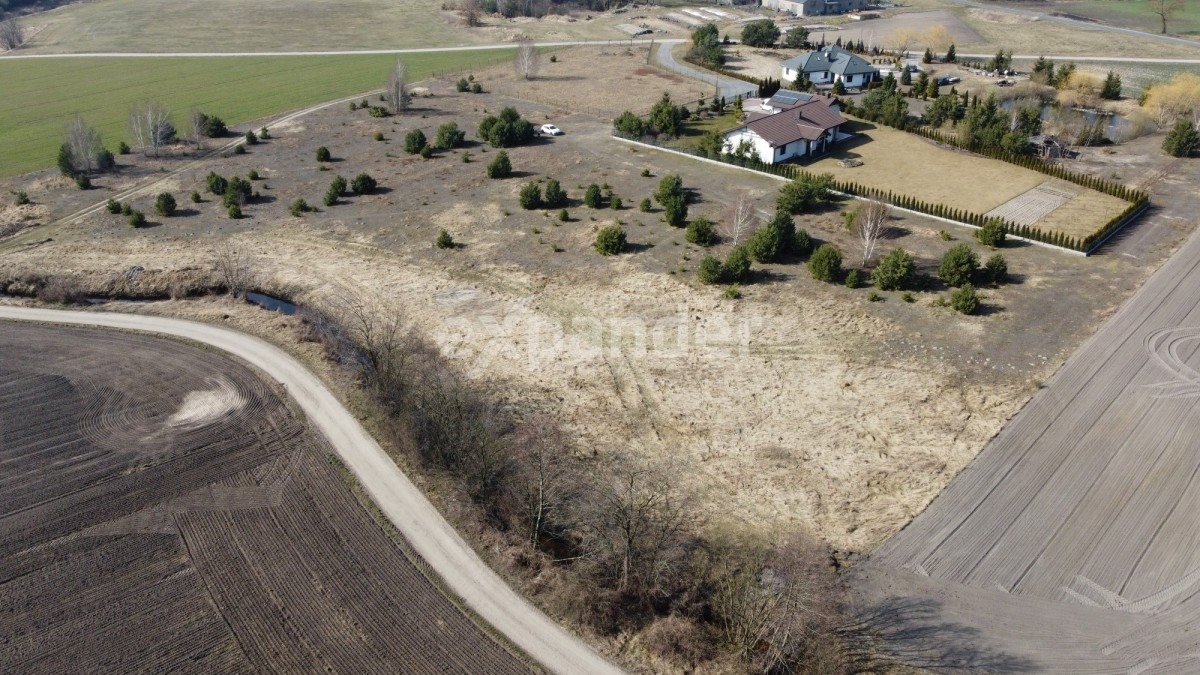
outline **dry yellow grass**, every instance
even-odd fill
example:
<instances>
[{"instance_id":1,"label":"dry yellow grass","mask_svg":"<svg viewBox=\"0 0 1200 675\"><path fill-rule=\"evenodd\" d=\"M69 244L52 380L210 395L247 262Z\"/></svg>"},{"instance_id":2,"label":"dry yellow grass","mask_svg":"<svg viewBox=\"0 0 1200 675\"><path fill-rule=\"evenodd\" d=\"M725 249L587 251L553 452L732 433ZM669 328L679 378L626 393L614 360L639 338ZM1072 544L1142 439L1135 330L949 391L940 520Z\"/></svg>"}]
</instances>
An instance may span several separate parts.
<instances>
[{"instance_id":1,"label":"dry yellow grass","mask_svg":"<svg viewBox=\"0 0 1200 675\"><path fill-rule=\"evenodd\" d=\"M881 191L907 195L931 203L940 203L952 208L985 213L1046 182L1078 192L1074 199L1049 214L1036 224L1044 229L1058 229L1075 236L1085 236L1096 230L1126 207L1126 202L1092 190L1083 189L1015 165L943 146L915 135L874 124L855 121L851 126L862 137L844 143L837 151L803 168L813 172L833 174L839 180L851 181ZM839 159L858 158L864 165L857 167L842 166Z\"/></svg>"},{"instance_id":2,"label":"dry yellow grass","mask_svg":"<svg viewBox=\"0 0 1200 675\"><path fill-rule=\"evenodd\" d=\"M1046 176L1013 165L941 146L917 136L874 124L857 122L849 126L861 137L847 141L831 154L806 166L808 170L820 173L831 173L840 180L852 181L883 192L891 191L897 194L906 194L925 201L977 212L985 212L1046 181ZM862 160L863 166L843 167L838 161L847 158Z\"/></svg>"}]
</instances>

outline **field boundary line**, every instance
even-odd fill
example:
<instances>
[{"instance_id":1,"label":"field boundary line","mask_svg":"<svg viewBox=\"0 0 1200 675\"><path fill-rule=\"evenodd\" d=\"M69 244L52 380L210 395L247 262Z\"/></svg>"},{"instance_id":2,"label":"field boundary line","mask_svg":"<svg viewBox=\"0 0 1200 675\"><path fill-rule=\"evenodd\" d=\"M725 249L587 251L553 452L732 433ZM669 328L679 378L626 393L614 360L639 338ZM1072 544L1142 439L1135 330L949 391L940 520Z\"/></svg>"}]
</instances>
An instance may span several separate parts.
<instances>
[{"instance_id":1,"label":"field boundary line","mask_svg":"<svg viewBox=\"0 0 1200 675\"><path fill-rule=\"evenodd\" d=\"M613 135L612 138L618 141L650 149L677 155L702 162L752 173L756 175L774 179L786 183L791 181L791 179L750 168L695 155L678 150L658 146ZM889 205L892 210L979 231L981 227L967 223L929 214L895 205ZM1060 252L1083 257L1088 257L1084 252L1010 234L1005 235L1007 239L1012 239ZM868 198L830 189L831 193L861 201L869 201Z\"/></svg>"},{"instance_id":2,"label":"field boundary line","mask_svg":"<svg viewBox=\"0 0 1200 675\"><path fill-rule=\"evenodd\" d=\"M492 570L443 516L315 373L286 351L259 338L226 328L187 320L122 313L96 313L38 308L0 306L0 319L101 327L164 335L203 343L251 364L284 388L381 510L427 564L479 616L546 669L558 673L621 673L620 669L523 598Z\"/></svg>"},{"instance_id":3,"label":"field boundary line","mask_svg":"<svg viewBox=\"0 0 1200 675\"><path fill-rule=\"evenodd\" d=\"M1088 256L1099 249L1110 239L1122 231L1131 223L1142 216L1151 206L1151 202L1147 202L1125 216L1118 224L1113 227L1109 233L1093 244L1084 254Z\"/></svg>"},{"instance_id":4,"label":"field boundary line","mask_svg":"<svg viewBox=\"0 0 1200 675\"><path fill-rule=\"evenodd\" d=\"M243 57L332 56L367 56L374 55L442 53L468 51L483 51L503 49L516 49L519 45L513 42L481 45L472 45L452 47L402 48L394 49L342 50L236 52L96 52L29 54L0 54L0 61L69 58L198 58ZM599 46L669 44L678 44L686 41L681 38L653 39L630 39L533 42L534 46L544 48L579 46Z\"/></svg>"}]
</instances>

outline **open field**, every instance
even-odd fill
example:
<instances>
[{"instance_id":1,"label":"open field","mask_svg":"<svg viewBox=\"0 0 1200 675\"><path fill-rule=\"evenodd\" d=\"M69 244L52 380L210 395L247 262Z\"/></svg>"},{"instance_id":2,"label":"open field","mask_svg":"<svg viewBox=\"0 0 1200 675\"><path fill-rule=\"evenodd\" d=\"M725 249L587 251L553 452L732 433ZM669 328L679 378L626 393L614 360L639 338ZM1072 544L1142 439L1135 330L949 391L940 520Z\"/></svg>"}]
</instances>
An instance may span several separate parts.
<instances>
[{"instance_id":1,"label":"open field","mask_svg":"<svg viewBox=\"0 0 1200 675\"><path fill-rule=\"evenodd\" d=\"M181 124L189 109L195 106L232 124L252 120L340 97L382 87L397 57L389 55L354 56L217 57L65 59L0 61L0 79L4 93L0 108L0 177L52 166L65 125L78 113L100 130L108 147L114 151L119 140L128 139L127 122L129 108L140 101L157 100L175 111L176 124ZM510 57L510 49L404 55L411 81L436 73L482 67Z\"/></svg>"},{"instance_id":2,"label":"open field","mask_svg":"<svg viewBox=\"0 0 1200 675\"><path fill-rule=\"evenodd\" d=\"M660 17L680 10L657 6L642 6L606 12L574 10L537 19L483 14L480 26L468 27L459 13L441 9L442 3L419 0L315 1L264 0L250 5L232 0L218 0L202 4L172 2L168 0L99 0L71 4L28 17L27 24L38 31L24 51L36 53L207 51L400 49L405 48L462 46L508 42L524 36L541 41L594 40L623 40L630 36L615 27L622 24L644 25L660 37L686 37L688 28ZM724 8L731 15L744 16L744 11Z\"/></svg>"},{"instance_id":3,"label":"open field","mask_svg":"<svg viewBox=\"0 0 1200 675\"><path fill-rule=\"evenodd\" d=\"M7 611L0 613L0 642L5 664L19 671L108 670L302 671L327 670L434 672L525 672L525 666L483 633L415 568L349 490L327 448L297 420L279 392L254 371L213 352L177 342L113 331L6 323L0 335L0 425L5 440L0 457L7 468L0 482L0 584Z\"/></svg>"},{"instance_id":4,"label":"open field","mask_svg":"<svg viewBox=\"0 0 1200 675\"><path fill-rule=\"evenodd\" d=\"M1019 54L1067 54L1153 58L1195 58L1197 49L1191 46L1162 42L1137 36L1089 28L1078 24L1065 24L1047 21L1035 21L1028 17L991 9L970 8L957 10L964 13L962 19L982 37L981 42L968 45L959 45L958 52L992 51L1001 47Z\"/></svg>"},{"instance_id":5,"label":"open field","mask_svg":"<svg viewBox=\"0 0 1200 675\"><path fill-rule=\"evenodd\" d=\"M1111 25L1158 33L1161 29L1161 21L1159 16L1153 13L1151 2L1132 2L1125 0L1055 0L1047 4L1039 6L1040 11L1074 15L1073 19L1083 17ZM1174 11L1168 24L1168 33L1186 36L1200 35L1200 3L1191 0L1184 2Z\"/></svg>"},{"instance_id":6,"label":"open field","mask_svg":"<svg viewBox=\"0 0 1200 675\"><path fill-rule=\"evenodd\" d=\"M2 242L1 272L69 270L101 288L135 264L146 267L148 279L205 274L212 264L212 245L227 237L253 256L257 283L317 306L362 301L382 312L394 312L431 337L469 374L519 411L544 412L561 421L584 450L600 456L626 452L675 461L681 486L696 494L708 527L774 534L809 528L844 552L868 551L916 514L1027 398L1093 325L1134 288L1180 234L1165 230L1148 243L1138 261L1112 255L1085 259L1023 245L1004 249L1015 283L987 290L984 315L964 318L932 303L946 291L931 274L938 256L951 245L937 236L944 224L903 216L885 247L902 246L918 257L921 280L910 305L891 292L884 302L867 302L866 291L814 282L797 260L762 266L737 302L695 282L695 267L704 252L662 221L659 209L644 214L632 206L651 194L660 176L677 172L696 195L690 213L723 222L739 190L747 190L761 211L770 213L780 183L768 177L627 146L610 139L609 119L564 111L596 101L566 89L551 105L523 99L521 81L503 81L499 68L479 75L505 94L459 95L446 80L410 115L380 120L338 106L304 116L246 155L216 158L162 185L182 198L211 170L227 175L259 170L262 198L246 207L247 218L229 221L211 198L175 218L151 218L154 226L133 232L118 217L99 213L76 223L36 229ZM425 160L404 154L397 140L417 126L429 134L447 120L473 131L483 113L511 103L534 121L554 120L567 134L509 151L518 178L489 181L483 170L496 151L476 145ZM600 63L620 81L621 96L602 101L608 111L647 106L672 82L654 73L638 74L645 56L561 51L564 79ZM352 177L363 170L377 177L385 190L293 219L286 206L299 196L316 205L334 173ZM111 179L89 196L31 175L9 183L11 188L27 187L45 219L75 211L81 199L102 199ZM567 223L551 212L521 210L515 196L524 182L557 178L572 197ZM797 225L844 250L852 265L857 247L835 207L798 218ZM634 250L616 258L600 257L590 247L597 227L622 220ZM581 207L581 186L607 182L627 205L620 211ZM317 145L328 145L337 160L322 172L312 158ZM446 228L464 247L437 251L431 243ZM130 163L169 169L176 160L134 157ZM151 195L134 199L134 207L150 212ZM684 341L663 343L664 331Z\"/></svg>"},{"instance_id":7,"label":"open field","mask_svg":"<svg viewBox=\"0 0 1200 675\"><path fill-rule=\"evenodd\" d=\"M956 44L958 53L992 53L1001 48L1020 54L1052 54L1162 58L1195 58L1196 48L1187 45L1158 41L1124 33L1107 31L1082 25L1036 20L1031 16L1003 11L1000 7L963 7L950 0L916 0L905 4L910 7L896 11L885 11L879 19L856 21L837 16L817 16L802 23L832 27L812 33L817 41L823 34L827 41L861 39L869 45L895 49L897 36L906 33L912 38L909 49L919 54L928 45L925 36L929 28L938 25L945 27ZM1037 9L1044 12L1047 6L1038 4Z\"/></svg>"}]
</instances>

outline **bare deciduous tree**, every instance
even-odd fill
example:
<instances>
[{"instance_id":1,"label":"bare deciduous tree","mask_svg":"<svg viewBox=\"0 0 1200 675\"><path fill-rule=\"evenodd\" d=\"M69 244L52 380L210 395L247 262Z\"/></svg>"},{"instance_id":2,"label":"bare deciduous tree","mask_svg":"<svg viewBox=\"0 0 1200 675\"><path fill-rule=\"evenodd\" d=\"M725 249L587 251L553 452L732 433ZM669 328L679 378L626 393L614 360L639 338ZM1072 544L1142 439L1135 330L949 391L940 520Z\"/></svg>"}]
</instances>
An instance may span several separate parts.
<instances>
[{"instance_id":1,"label":"bare deciduous tree","mask_svg":"<svg viewBox=\"0 0 1200 675\"><path fill-rule=\"evenodd\" d=\"M667 470L631 461L619 461L614 472L609 478L600 481L593 494L581 501L582 516L579 527L582 549L587 560L593 567L598 578L619 592L650 598L663 595L680 576L687 560L692 541L686 526L694 525L695 514L677 492Z\"/></svg>"},{"instance_id":2,"label":"bare deciduous tree","mask_svg":"<svg viewBox=\"0 0 1200 675\"><path fill-rule=\"evenodd\" d=\"M914 29L902 28L896 30L891 33L890 40L896 52L906 57L908 51L914 43L919 40L919 35Z\"/></svg>"},{"instance_id":3,"label":"bare deciduous tree","mask_svg":"<svg viewBox=\"0 0 1200 675\"><path fill-rule=\"evenodd\" d=\"M734 202L730 208L726 226L722 228L721 234L735 246L739 244L742 238L757 230L759 218L756 207L748 191L739 189L736 194Z\"/></svg>"},{"instance_id":4,"label":"bare deciduous tree","mask_svg":"<svg viewBox=\"0 0 1200 675\"><path fill-rule=\"evenodd\" d=\"M24 44L25 34L23 27L20 21L16 16L0 21L0 49L8 51L18 49Z\"/></svg>"},{"instance_id":5,"label":"bare deciduous tree","mask_svg":"<svg viewBox=\"0 0 1200 675\"><path fill-rule=\"evenodd\" d=\"M1177 10L1181 8L1184 4L1184 0L1148 0L1152 13L1159 17L1161 22L1161 33L1166 34L1168 30L1168 22Z\"/></svg>"},{"instance_id":6,"label":"bare deciduous tree","mask_svg":"<svg viewBox=\"0 0 1200 675\"><path fill-rule=\"evenodd\" d=\"M878 240L886 236L890 229L891 207L876 197L871 197L855 212L854 225L863 247L863 266L867 265L873 256Z\"/></svg>"},{"instance_id":7,"label":"bare deciduous tree","mask_svg":"<svg viewBox=\"0 0 1200 675\"><path fill-rule=\"evenodd\" d=\"M250 257L243 251L235 246L227 239L217 246L214 251L213 266L218 278L229 294L236 298L243 298L251 285L252 275Z\"/></svg>"},{"instance_id":8,"label":"bare deciduous tree","mask_svg":"<svg viewBox=\"0 0 1200 675\"><path fill-rule=\"evenodd\" d=\"M518 45L514 61L514 66L517 74L527 81L536 78L540 63L540 54L532 41L526 38L521 40Z\"/></svg>"},{"instance_id":9,"label":"bare deciduous tree","mask_svg":"<svg viewBox=\"0 0 1200 675\"><path fill-rule=\"evenodd\" d=\"M79 172L90 172L99 168L98 160L104 150L100 133L95 129L87 124L78 114L66 128L64 143L70 148L71 160L74 169Z\"/></svg>"},{"instance_id":10,"label":"bare deciduous tree","mask_svg":"<svg viewBox=\"0 0 1200 675\"><path fill-rule=\"evenodd\" d=\"M569 524L568 511L581 490L583 479L566 438L550 418L537 417L521 424L512 435L509 445L516 469L510 481L510 491L520 510L520 517L529 541L536 551L547 538L565 538Z\"/></svg>"},{"instance_id":11,"label":"bare deciduous tree","mask_svg":"<svg viewBox=\"0 0 1200 675\"><path fill-rule=\"evenodd\" d=\"M150 101L133 106L129 115L129 128L131 136L137 145L142 148L144 152L156 155L166 146L175 141L176 131L171 119L170 113L163 105Z\"/></svg>"},{"instance_id":12,"label":"bare deciduous tree","mask_svg":"<svg viewBox=\"0 0 1200 675\"><path fill-rule=\"evenodd\" d=\"M188 115L186 126L184 132L187 139L193 144L197 151L203 148L207 134L207 118L198 108L192 108Z\"/></svg>"},{"instance_id":13,"label":"bare deciduous tree","mask_svg":"<svg viewBox=\"0 0 1200 675\"><path fill-rule=\"evenodd\" d=\"M465 25L469 27L477 27L481 25L480 17L482 13L482 7L479 0L466 0L459 5L459 10L463 18Z\"/></svg>"},{"instance_id":14,"label":"bare deciduous tree","mask_svg":"<svg viewBox=\"0 0 1200 675\"><path fill-rule=\"evenodd\" d=\"M829 564L828 555L820 545L805 538L793 538L772 552L721 550L715 552L716 563L713 570L713 610L722 638L740 656L749 660L758 672L792 672L803 663L807 672L841 672L846 666L846 655L836 633L846 619L844 592Z\"/></svg>"},{"instance_id":15,"label":"bare deciduous tree","mask_svg":"<svg viewBox=\"0 0 1200 675\"><path fill-rule=\"evenodd\" d=\"M390 73L385 97L393 113L399 113L408 109L411 101L410 95L407 89L407 68L403 61L398 59Z\"/></svg>"}]
</instances>

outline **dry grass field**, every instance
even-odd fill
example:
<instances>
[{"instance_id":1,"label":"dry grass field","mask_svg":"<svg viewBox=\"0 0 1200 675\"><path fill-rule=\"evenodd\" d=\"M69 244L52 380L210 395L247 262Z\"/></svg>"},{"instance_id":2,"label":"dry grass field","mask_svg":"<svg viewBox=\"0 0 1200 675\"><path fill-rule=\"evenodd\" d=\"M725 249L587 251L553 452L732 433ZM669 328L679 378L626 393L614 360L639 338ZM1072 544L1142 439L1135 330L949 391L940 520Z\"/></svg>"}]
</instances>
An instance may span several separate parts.
<instances>
[{"instance_id":1,"label":"dry grass field","mask_svg":"<svg viewBox=\"0 0 1200 675\"><path fill-rule=\"evenodd\" d=\"M947 291L933 276L937 258L953 243L972 241L967 231L953 231L958 242L942 241L937 222L901 217L883 250L902 245L918 258L921 281L909 304L895 292L869 303L866 291L814 282L799 260L760 266L738 301L694 281L695 266L705 253L652 213L635 208L665 174L678 173L695 195L690 214L709 217L725 228L729 206L743 189L769 214L780 183L767 177L621 144L610 139L609 116L648 104L676 83L655 72L642 72L644 56L572 48L560 54L564 79L600 63L622 96L573 98L568 87L549 104L528 100L522 83L496 72L478 74L490 94L458 94L444 81L408 115L378 120L338 106L300 119L245 155L217 158L162 185L183 199L211 170L227 175L259 171L261 197L246 208L247 218L230 221L211 197L173 218L150 217L153 226L135 232L107 212L0 241L0 275L33 269L69 271L98 290L121 288L120 274L139 264L156 280L210 275L214 245L227 238L252 258L256 284L320 307L359 301L402 318L435 340L460 367L509 406L555 416L590 454L632 453L674 461L681 485L701 499L704 527L774 535L807 528L845 552L867 551L910 520L963 467L1099 319L1144 278L1152 261L1066 256L1028 245L1005 248L1014 283L988 290L983 314L965 318L933 303ZM426 160L404 153L399 141L410 128L431 132L449 120L472 132L485 112L510 104L535 121L553 120L567 135L509 151L517 178L489 181L483 170L496 151L477 144ZM54 186L54 179L33 175L10 181L9 188L28 188L42 219L63 215L112 188L111 178L90 195ZM351 177L365 170L385 189L294 219L286 206L299 196L316 205L334 174ZM553 212L521 210L516 194L529 180L559 179L573 200L565 223ZM797 225L842 249L853 265L857 247L835 207L798 218ZM621 221L633 249L620 257L601 257L591 247L597 228ZM626 207L594 210L579 205L582 185L608 183ZM175 166L183 160L133 157L126 175ZM317 145L329 146L336 160L322 172L313 157ZM439 251L432 243L444 228L463 246ZM565 112L577 105L603 106L605 117ZM152 191L132 204L151 214ZM544 82L528 87L529 98L546 97Z\"/></svg>"},{"instance_id":2,"label":"dry grass field","mask_svg":"<svg viewBox=\"0 0 1200 675\"><path fill-rule=\"evenodd\" d=\"M215 353L173 341L111 331L6 323L0 331L0 459L6 467L0 486L0 588L6 610L0 614L0 651L7 669L21 672L104 671L290 671L421 672L525 672L527 667L482 632L423 576L352 494L330 452L291 413L280 392L254 372Z\"/></svg>"},{"instance_id":3,"label":"dry grass field","mask_svg":"<svg viewBox=\"0 0 1200 675\"><path fill-rule=\"evenodd\" d=\"M1110 32L1084 25L1068 25L1004 11L1004 4L986 8L964 7L950 0L911 0L901 9L883 12L881 18L856 22L845 17L815 17L802 23L828 27L814 32L818 39L823 35L829 43L840 37L844 40L858 40L888 48L895 48L901 35L909 35L909 49L919 52L927 46L944 49L928 42L929 28L941 25L955 42L959 53L994 53L998 48L1010 49L1016 54L1098 55L1150 58L1195 58L1195 50L1186 45L1143 39L1133 35ZM1135 5L1143 3L1117 1L1096 3L1088 2L1026 5L1011 3L1013 7L1044 12L1055 11L1055 5ZM1189 29L1194 12L1184 11L1178 26L1185 30ZM1125 20L1112 22L1117 25L1129 25Z\"/></svg>"},{"instance_id":4,"label":"dry grass field","mask_svg":"<svg viewBox=\"0 0 1200 675\"><path fill-rule=\"evenodd\" d=\"M666 14L681 12L679 8L642 6L605 12L574 10L537 19L484 14L478 26L468 27L460 13L443 9L443 3L412 0L385 2L380 0L320 2L312 1L266 0L249 4L228 0L218 0L203 4L171 2L164 0L98 0L91 2L72 3L28 17L27 24L36 32L24 51L38 53L212 51L292 51L386 49L463 46L509 42L523 36L542 41L601 40L625 40L630 36L615 27L621 24L645 25L659 37L687 37L688 26L661 18ZM744 12L726 8L731 15L744 16Z\"/></svg>"}]
</instances>

